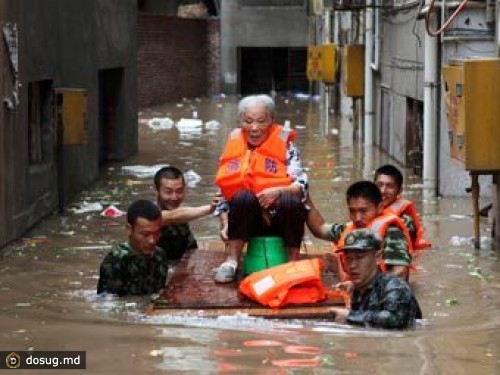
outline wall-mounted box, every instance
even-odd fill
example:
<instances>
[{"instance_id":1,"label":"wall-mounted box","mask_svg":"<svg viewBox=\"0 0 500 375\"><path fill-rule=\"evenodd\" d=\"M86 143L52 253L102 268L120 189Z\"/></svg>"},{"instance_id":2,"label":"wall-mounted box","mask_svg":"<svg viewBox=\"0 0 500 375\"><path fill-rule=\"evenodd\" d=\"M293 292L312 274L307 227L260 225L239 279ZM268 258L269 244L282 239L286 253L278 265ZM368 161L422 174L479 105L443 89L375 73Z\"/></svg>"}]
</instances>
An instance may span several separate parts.
<instances>
[{"instance_id":1,"label":"wall-mounted box","mask_svg":"<svg viewBox=\"0 0 500 375\"><path fill-rule=\"evenodd\" d=\"M307 77L309 81L321 81L322 77L322 46L311 45L308 48L307 72Z\"/></svg>"},{"instance_id":2,"label":"wall-mounted box","mask_svg":"<svg viewBox=\"0 0 500 375\"><path fill-rule=\"evenodd\" d=\"M345 96L358 97L362 97L364 94L364 45L352 45L347 45L343 47L342 56L343 86Z\"/></svg>"},{"instance_id":3,"label":"wall-mounted box","mask_svg":"<svg viewBox=\"0 0 500 375\"><path fill-rule=\"evenodd\" d=\"M56 112L57 126L62 128L62 144L66 146L85 145L88 139L88 105L87 90L82 89L64 88L57 88L55 91L56 103L55 110Z\"/></svg>"},{"instance_id":4,"label":"wall-mounted box","mask_svg":"<svg viewBox=\"0 0 500 375\"><path fill-rule=\"evenodd\" d=\"M322 76L322 79L325 84L332 84L336 82L337 68L337 50L335 44L327 43L322 46L322 68L321 72Z\"/></svg>"},{"instance_id":5,"label":"wall-mounted box","mask_svg":"<svg viewBox=\"0 0 500 375\"><path fill-rule=\"evenodd\" d=\"M500 171L500 154L499 150L500 140L500 58L482 58L481 59L461 60L443 66L442 71L445 97L446 101L451 157L464 163L465 169L469 171L482 172Z\"/></svg>"}]
</instances>

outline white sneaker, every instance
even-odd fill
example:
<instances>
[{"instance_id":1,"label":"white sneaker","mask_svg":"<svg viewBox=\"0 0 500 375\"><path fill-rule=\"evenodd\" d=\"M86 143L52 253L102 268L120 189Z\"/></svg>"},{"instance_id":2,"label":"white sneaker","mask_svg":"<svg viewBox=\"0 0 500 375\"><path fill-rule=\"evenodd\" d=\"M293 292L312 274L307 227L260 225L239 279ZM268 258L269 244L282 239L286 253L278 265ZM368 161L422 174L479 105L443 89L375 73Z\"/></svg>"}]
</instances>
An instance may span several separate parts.
<instances>
[{"instance_id":1,"label":"white sneaker","mask_svg":"<svg viewBox=\"0 0 500 375\"><path fill-rule=\"evenodd\" d=\"M235 281L237 265L237 262L233 260L230 260L223 262L217 269L214 279L216 283L229 283Z\"/></svg>"}]
</instances>

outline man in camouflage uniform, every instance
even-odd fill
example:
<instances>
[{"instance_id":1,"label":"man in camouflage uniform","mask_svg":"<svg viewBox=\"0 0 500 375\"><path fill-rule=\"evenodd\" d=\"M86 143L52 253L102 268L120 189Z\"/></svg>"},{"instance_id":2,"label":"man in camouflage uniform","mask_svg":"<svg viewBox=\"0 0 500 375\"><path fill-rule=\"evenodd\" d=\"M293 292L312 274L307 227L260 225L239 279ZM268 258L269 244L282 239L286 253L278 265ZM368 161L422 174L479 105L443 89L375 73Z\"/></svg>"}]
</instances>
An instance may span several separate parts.
<instances>
[{"instance_id":1,"label":"man in camouflage uniform","mask_svg":"<svg viewBox=\"0 0 500 375\"><path fill-rule=\"evenodd\" d=\"M349 275L352 282L351 287L352 296L350 308L332 308L331 313L335 322L379 328L394 329L408 328L414 326L416 319L421 319L422 315L419 305L413 293L407 283L399 277L380 272L377 266L377 257L381 256L380 242L374 235L365 229L358 229L349 233L345 239L344 246L340 249L344 254L347 261Z\"/></svg>"},{"instance_id":2,"label":"man in camouflage uniform","mask_svg":"<svg viewBox=\"0 0 500 375\"><path fill-rule=\"evenodd\" d=\"M306 222L309 229L316 237L331 241L337 244L349 226L359 229L368 227L371 223L382 215L383 211L382 196L377 186L373 183L369 181L360 181L351 185L348 189L346 195L351 223L343 224L328 224L316 208L309 198L308 204L310 208ZM383 236L382 242L383 260L387 271L397 276L407 279L411 262L410 248L411 244L408 243L408 234L402 222L400 225L389 225ZM394 216L393 221L395 222L401 219Z\"/></svg>"},{"instance_id":3,"label":"man in camouflage uniform","mask_svg":"<svg viewBox=\"0 0 500 375\"><path fill-rule=\"evenodd\" d=\"M128 242L119 245L107 254L100 266L100 276L97 288L97 293L107 293L116 294L120 296L150 294L157 292L165 286L168 270L168 262L164 251L156 246L160 233L162 219L160 210L153 202L146 200L138 200L131 204L127 212L127 222Z\"/></svg>"},{"instance_id":4,"label":"man in camouflage uniform","mask_svg":"<svg viewBox=\"0 0 500 375\"><path fill-rule=\"evenodd\" d=\"M184 199L186 186L184 177L181 171L177 168L172 166L164 167L157 171L154 177L154 181L157 197L157 203L162 211L163 221L163 226L161 230L161 236L156 246L164 249L170 262L176 264L187 250L198 248L197 242L187 222L210 214L214 212L217 202L216 198L211 204L194 207L180 207Z\"/></svg>"}]
</instances>

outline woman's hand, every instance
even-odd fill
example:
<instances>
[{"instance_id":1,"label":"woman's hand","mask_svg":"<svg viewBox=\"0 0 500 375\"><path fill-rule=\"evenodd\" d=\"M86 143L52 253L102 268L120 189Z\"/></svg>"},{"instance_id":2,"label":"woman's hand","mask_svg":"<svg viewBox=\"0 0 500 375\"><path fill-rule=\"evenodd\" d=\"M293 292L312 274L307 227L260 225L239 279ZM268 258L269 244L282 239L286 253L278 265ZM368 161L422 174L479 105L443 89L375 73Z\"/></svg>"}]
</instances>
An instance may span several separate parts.
<instances>
[{"instance_id":1,"label":"woman's hand","mask_svg":"<svg viewBox=\"0 0 500 375\"><path fill-rule=\"evenodd\" d=\"M256 195L259 201L260 206L265 209L268 209L274 205L277 201L281 194L282 188L280 187L273 187L269 188L266 188Z\"/></svg>"}]
</instances>

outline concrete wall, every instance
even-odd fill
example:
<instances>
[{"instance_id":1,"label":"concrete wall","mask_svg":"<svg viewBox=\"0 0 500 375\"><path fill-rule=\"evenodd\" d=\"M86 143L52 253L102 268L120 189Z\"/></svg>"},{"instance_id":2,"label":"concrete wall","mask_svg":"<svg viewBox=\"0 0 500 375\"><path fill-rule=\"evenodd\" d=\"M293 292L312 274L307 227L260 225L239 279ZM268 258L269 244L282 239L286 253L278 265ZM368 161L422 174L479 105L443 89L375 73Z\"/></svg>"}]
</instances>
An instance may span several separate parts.
<instances>
[{"instance_id":1,"label":"concrete wall","mask_svg":"<svg viewBox=\"0 0 500 375\"><path fill-rule=\"evenodd\" d=\"M229 93L235 93L237 86L237 47L293 47L308 46L308 20L307 13L304 8L284 7L254 7L242 6L241 0L221 0L221 66L223 90Z\"/></svg>"},{"instance_id":2,"label":"concrete wall","mask_svg":"<svg viewBox=\"0 0 500 375\"><path fill-rule=\"evenodd\" d=\"M423 101L423 45L419 45L419 40L412 33L413 24L409 22L398 22L400 17L408 19L408 13L388 18L382 23L381 32L383 36L380 46L380 68L375 77L376 87L376 96L375 103L378 103L374 138L377 145L386 144L388 154L402 164L406 164L406 99L411 98ZM386 117L389 122L382 124L381 111L381 93L383 89L388 96L390 112ZM423 42L423 30L420 22L416 31ZM388 142L380 142L382 138L389 138ZM381 134L384 130L388 134Z\"/></svg>"},{"instance_id":3,"label":"concrete wall","mask_svg":"<svg viewBox=\"0 0 500 375\"><path fill-rule=\"evenodd\" d=\"M138 88L139 106L144 107L158 105L170 101L175 101L185 97L206 96L209 92L209 80L207 68L210 64L210 56L209 45L210 35L209 22L217 22L204 19L183 19L179 18L153 15L139 15L137 64L138 70Z\"/></svg>"},{"instance_id":4,"label":"concrete wall","mask_svg":"<svg viewBox=\"0 0 500 375\"><path fill-rule=\"evenodd\" d=\"M41 165L30 165L28 158L28 83L43 80L52 80L52 88L78 88L88 90L88 143L83 146L65 147L62 156L65 198L69 198L92 182L99 174L99 69L123 68L123 75L119 94L116 99L116 120L121 126L110 141L114 146L112 158L121 160L137 152L136 60L135 56L137 7L136 0L97 0L93 1L61 0L44 1L32 0L10 0L7 19L18 24L19 32L19 65L21 81L20 105L8 113L6 122L14 126L6 128L6 163L9 167L8 174L7 198L11 208L7 218L8 240L16 237L56 207L58 198L57 175L57 160L53 151ZM51 133L55 134L56 129L52 128Z\"/></svg>"},{"instance_id":5,"label":"concrete wall","mask_svg":"<svg viewBox=\"0 0 500 375\"><path fill-rule=\"evenodd\" d=\"M424 38L426 33L423 20L417 22L415 30L418 39L413 32L413 23L407 13L400 13L385 19L382 29L381 59L380 72L376 77L377 95L377 115L375 131L375 140L377 145L381 144L380 139L389 137L387 153L404 165L406 158L406 98L412 98L423 101ZM455 196L466 195L465 189L470 186L470 179L468 173L464 171L462 164L451 159L447 130L446 106L443 99L441 105L438 153L439 157L439 193L448 196ZM464 58L474 55L490 55L494 49L491 43L484 40L466 41L458 38L455 42L445 41L442 47L442 64L448 63L449 59ZM477 9L465 12L457 20L454 27L476 29L484 24L484 15L483 11ZM389 124L382 124L381 113L381 90L388 92L390 104L390 113L388 117ZM482 196L489 196L491 192L491 177L484 176L480 178ZM383 130L389 134L380 134Z\"/></svg>"}]
</instances>

